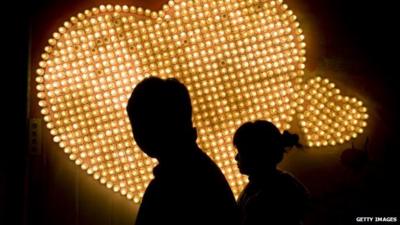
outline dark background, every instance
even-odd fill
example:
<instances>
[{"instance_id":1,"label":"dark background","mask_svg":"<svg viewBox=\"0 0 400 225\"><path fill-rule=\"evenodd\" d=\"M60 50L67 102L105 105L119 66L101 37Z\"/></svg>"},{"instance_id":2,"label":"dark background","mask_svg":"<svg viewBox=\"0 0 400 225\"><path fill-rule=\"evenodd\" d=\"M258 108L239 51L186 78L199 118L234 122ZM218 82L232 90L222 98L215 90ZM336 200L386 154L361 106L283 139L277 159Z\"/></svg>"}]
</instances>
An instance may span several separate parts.
<instances>
[{"instance_id":1,"label":"dark background","mask_svg":"<svg viewBox=\"0 0 400 225\"><path fill-rule=\"evenodd\" d=\"M349 196L349 204L359 206L355 208L349 206L348 210L341 208L337 208L337 216L344 218L358 216L400 216L399 187L397 183L399 167L398 128L398 105L397 94L398 90L399 44L398 34L399 24L399 13L392 1L331 0L293 0L285 2L296 12L304 10L309 12L316 20L312 22L316 27L318 32L314 33L319 41L320 53L308 58L307 67L311 70L323 63L326 58L339 59L341 68L350 74L355 74L350 79L359 81L363 92L372 97L377 106L380 128L385 131L381 143L380 155L374 159L374 167L364 177L362 193L356 193L351 190L342 193ZM77 0L32 0L30 1L12 1L10 6L4 5L2 15L2 36L7 39L3 42L3 69L1 73L2 79L3 103L1 107L6 114L3 118L2 145L1 149L0 198L0 224L23 224L24 192L24 182L26 170L26 150L27 118L26 113L29 52L29 24L37 19L42 19L49 14L54 16L64 7L73 7ZM157 6L162 5L153 0L143 4ZM339 225L341 220L337 217ZM337 196L343 198L348 196Z\"/></svg>"}]
</instances>

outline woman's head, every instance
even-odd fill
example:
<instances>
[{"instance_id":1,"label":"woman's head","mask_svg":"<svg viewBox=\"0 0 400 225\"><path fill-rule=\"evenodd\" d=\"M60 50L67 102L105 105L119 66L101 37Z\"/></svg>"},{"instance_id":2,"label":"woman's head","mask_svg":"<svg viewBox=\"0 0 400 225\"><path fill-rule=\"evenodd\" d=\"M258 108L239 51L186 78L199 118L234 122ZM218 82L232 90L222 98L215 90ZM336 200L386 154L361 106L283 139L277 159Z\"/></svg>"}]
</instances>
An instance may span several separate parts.
<instances>
[{"instance_id":1,"label":"woman's head","mask_svg":"<svg viewBox=\"0 0 400 225\"><path fill-rule=\"evenodd\" d=\"M248 175L256 173L261 173L268 170L276 168L276 166L283 158L283 154L288 147L299 146L299 139L298 135L289 133L287 130L282 135L276 126L270 122L261 120L257 120L257 121L245 123L238 128L234 135L233 141L234 145L238 150L238 154L236 158L241 173Z\"/></svg>"}]
</instances>

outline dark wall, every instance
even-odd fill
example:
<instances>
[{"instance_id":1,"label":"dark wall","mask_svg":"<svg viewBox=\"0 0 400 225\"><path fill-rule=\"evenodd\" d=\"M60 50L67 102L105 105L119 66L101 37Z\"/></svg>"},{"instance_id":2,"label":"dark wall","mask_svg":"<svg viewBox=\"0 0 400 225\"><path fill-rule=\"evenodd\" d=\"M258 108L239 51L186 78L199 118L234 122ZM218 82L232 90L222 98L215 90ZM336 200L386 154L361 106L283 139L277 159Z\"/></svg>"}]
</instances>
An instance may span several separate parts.
<instances>
[{"instance_id":1,"label":"dark wall","mask_svg":"<svg viewBox=\"0 0 400 225\"><path fill-rule=\"evenodd\" d=\"M28 24L27 13L24 8L16 5L15 2L5 2L1 4L3 9L13 9L11 13L3 12L1 14L2 27L1 50L2 54L1 87L2 98L1 103L2 118L1 127L3 128L1 134L1 139L0 176L0 224L21 224L22 220L23 196L23 179L25 159L24 150L26 147L25 137L26 131L25 127L27 90L28 44Z\"/></svg>"},{"instance_id":2,"label":"dark wall","mask_svg":"<svg viewBox=\"0 0 400 225\"><path fill-rule=\"evenodd\" d=\"M312 186L320 193L315 197L316 212L311 221L316 224L352 224L356 216L387 216L400 215L400 188L397 182L399 175L399 152L398 141L399 107L397 97L397 91L399 86L397 66L399 44L396 35L398 24L396 8L390 1L381 1L377 2L353 0L334 0L320 1L314 0L303 1L288 1L289 6L293 2L293 7L297 8L300 13L306 12L308 17L314 17L312 29L304 32L310 32L306 39L312 36L311 45L307 43L309 47L319 49L310 51L306 65L309 72L316 71L326 73L331 72L332 76L341 88L350 87L354 89L367 99L370 114L369 127L369 133L361 139L355 140L355 148L362 148L366 136L370 142L366 145L368 153L368 161L362 169L352 169L343 165L340 160L342 155L334 156L320 164L315 163L305 168L294 163L305 153L294 153L289 156L289 167ZM341 147L341 152L352 146L348 144Z\"/></svg>"}]
</instances>

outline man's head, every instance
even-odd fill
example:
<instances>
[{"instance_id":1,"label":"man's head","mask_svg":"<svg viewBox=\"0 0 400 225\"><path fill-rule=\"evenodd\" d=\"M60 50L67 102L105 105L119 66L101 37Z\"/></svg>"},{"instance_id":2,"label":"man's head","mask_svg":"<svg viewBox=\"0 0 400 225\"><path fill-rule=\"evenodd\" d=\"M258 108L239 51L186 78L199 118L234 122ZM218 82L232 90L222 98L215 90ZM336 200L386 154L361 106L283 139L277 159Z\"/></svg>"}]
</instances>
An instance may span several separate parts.
<instances>
[{"instance_id":1,"label":"man's head","mask_svg":"<svg viewBox=\"0 0 400 225\"><path fill-rule=\"evenodd\" d=\"M131 124L134 137L137 144L145 153L151 157L158 158L173 157L179 154L183 147L195 142L196 138L196 132L192 124L192 110L190 96L186 87L176 79L162 79L154 77L150 77L145 79L136 86L128 102L127 109L128 114Z\"/></svg>"}]
</instances>

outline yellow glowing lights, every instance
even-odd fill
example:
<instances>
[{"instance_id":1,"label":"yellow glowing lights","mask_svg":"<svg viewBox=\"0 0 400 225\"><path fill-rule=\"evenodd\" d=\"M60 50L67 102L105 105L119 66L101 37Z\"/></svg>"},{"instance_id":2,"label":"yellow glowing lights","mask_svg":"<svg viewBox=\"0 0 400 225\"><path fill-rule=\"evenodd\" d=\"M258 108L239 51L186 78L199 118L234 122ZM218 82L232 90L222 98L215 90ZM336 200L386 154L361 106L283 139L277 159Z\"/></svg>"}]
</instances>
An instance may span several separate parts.
<instances>
[{"instance_id":1,"label":"yellow glowing lights","mask_svg":"<svg viewBox=\"0 0 400 225\"><path fill-rule=\"evenodd\" d=\"M134 143L125 109L129 97L135 85L147 76L175 77L187 85L192 98L193 108L193 120L199 134L198 144L220 165L236 196L248 180L239 173L234 158L235 152L231 142L235 128L247 120L266 119L273 121L281 130L290 128L293 121L298 121L308 146L323 146L340 144L362 133L368 116L362 102L342 95L331 81L317 77L304 82L305 45L304 37L295 16L282 1L258 0L239 1L235 0L197 0L177 2L169 1L159 13L135 7L104 5L83 12L67 21L53 34L43 52L36 79L40 108L53 139L76 164L108 188L120 193L135 202L139 202L148 183L152 178L152 169L156 162L142 153Z\"/></svg>"}]
</instances>

